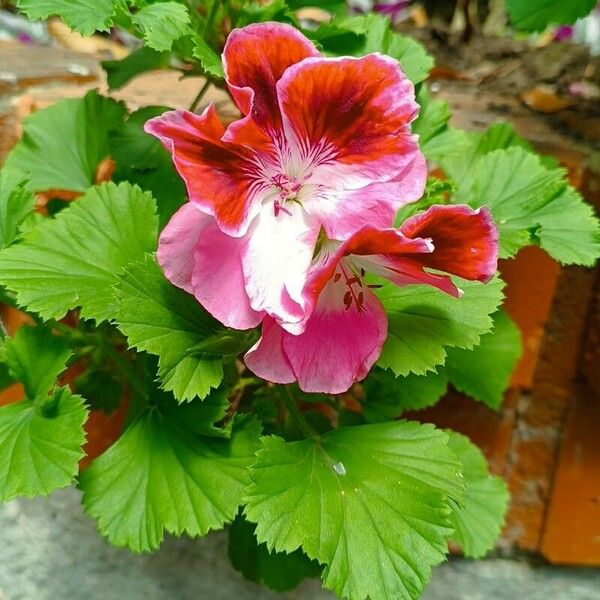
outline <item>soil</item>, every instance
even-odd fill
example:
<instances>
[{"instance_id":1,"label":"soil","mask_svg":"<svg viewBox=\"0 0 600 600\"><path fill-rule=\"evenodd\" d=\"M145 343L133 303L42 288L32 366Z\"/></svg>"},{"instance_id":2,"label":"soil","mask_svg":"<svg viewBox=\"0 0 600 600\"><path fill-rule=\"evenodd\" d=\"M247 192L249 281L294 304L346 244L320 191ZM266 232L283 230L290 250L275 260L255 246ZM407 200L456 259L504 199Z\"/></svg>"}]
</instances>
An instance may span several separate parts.
<instances>
[{"instance_id":1,"label":"soil","mask_svg":"<svg viewBox=\"0 0 600 600\"><path fill-rule=\"evenodd\" d=\"M502 113L500 99L517 98L524 104L529 92L536 91L529 109L536 113L549 113L548 118L555 128L596 149L600 148L600 56L591 57L586 47L568 42L552 42L543 47L535 47L529 41L510 38L475 35L466 43L459 35L453 36L442 30L427 27L406 29L403 33L408 33L423 43L436 59L436 65L430 77L434 91L436 81L447 90L477 96L489 96L495 98L489 109ZM572 93L574 86L584 90L583 94Z\"/></svg>"}]
</instances>

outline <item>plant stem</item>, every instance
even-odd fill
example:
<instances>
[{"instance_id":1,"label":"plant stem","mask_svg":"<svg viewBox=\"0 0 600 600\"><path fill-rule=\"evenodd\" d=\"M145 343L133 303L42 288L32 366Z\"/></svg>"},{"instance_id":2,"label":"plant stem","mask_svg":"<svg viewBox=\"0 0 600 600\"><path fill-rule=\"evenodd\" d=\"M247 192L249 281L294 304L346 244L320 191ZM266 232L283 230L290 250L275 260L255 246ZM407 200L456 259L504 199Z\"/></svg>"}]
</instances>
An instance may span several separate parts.
<instances>
[{"instance_id":1,"label":"plant stem","mask_svg":"<svg viewBox=\"0 0 600 600\"><path fill-rule=\"evenodd\" d=\"M132 370L121 354L113 347L111 343L103 341L102 346L104 351L108 354L115 364L131 385L132 389L136 392L143 398L149 397L147 391L140 382L139 379Z\"/></svg>"},{"instance_id":2,"label":"plant stem","mask_svg":"<svg viewBox=\"0 0 600 600\"><path fill-rule=\"evenodd\" d=\"M211 28L213 24L217 14L219 7L220 3L221 4L220 0L214 0L209 14L208 16L202 32L202 36L205 37L207 33Z\"/></svg>"},{"instance_id":3,"label":"plant stem","mask_svg":"<svg viewBox=\"0 0 600 600\"><path fill-rule=\"evenodd\" d=\"M290 415L298 427L306 437L311 438L316 441L320 441L320 435L317 433L306 419L300 410L292 394L287 386L279 385L281 386L277 386L280 396L284 404Z\"/></svg>"},{"instance_id":4,"label":"plant stem","mask_svg":"<svg viewBox=\"0 0 600 600\"><path fill-rule=\"evenodd\" d=\"M200 102L211 84L211 83L207 78L207 80L197 95L192 102L189 108L190 112L195 112Z\"/></svg>"}]
</instances>

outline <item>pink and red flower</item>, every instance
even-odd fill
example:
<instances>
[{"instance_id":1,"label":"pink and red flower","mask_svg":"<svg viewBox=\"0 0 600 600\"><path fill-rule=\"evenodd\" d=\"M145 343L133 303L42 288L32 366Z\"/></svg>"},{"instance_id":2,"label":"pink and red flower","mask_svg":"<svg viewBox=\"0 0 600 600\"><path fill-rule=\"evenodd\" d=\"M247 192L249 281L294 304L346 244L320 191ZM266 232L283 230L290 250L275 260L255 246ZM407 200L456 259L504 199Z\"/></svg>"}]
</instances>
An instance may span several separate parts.
<instances>
[{"instance_id":1,"label":"pink and red flower","mask_svg":"<svg viewBox=\"0 0 600 600\"><path fill-rule=\"evenodd\" d=\"M160 139L171 153L177 170L185 181L191 203L201 212L213 218L209 231L216 227L225 235L239 239L236 249L250 306L256 315L267 313L282 322L300 322L306 315L303 288L321 227L330 238L343 239L366 225L389 227L398 208L421 197L426 179L426 165L410 126L418 111L412 83L405 77L397 61L377 53L360 58L328 58L321 56L313 44L293 27L276 23L263 23L232 31L222 54L229 89L244 117L224 128L211 104L200 116L183 110L168 112L146 123L146 130ZM179 251L180 243L194 248L194 259L202 264L215 258L212 244L194 245L195 229L179 226L191 209L183 207L160 240L159 259L168 278L178 285L177 258L170 253ZM250 326L247 313L213 314L231 327L244 328ZM197 285L189 281L185 284L212 313ZM173 242L173 230L191 240Z\"/></svg>"},{"instance_id":2,"label":"pink and red flower","mask_svg":"<svg viewBox=\"0 0 600 600\"><path fill-rule=\"evenodd\" d=\"M258 376L276 383L298 382L301 389L307 392L341 393L366 376L379 356L387 334L387 317L382 305L364 278L368 271L399 285L426 284L460 298L461 292L446 272L468 280L487 282L495 274L498 251L498 235L488 209L474 210L466 206L433 206L428 210L409 219L398 229L380 229L364 227L343 243L327 243L313 262L304 291L310 309L304 322L286 328L267 316L263 322L262 337L245 356L246 365Z\"/></svg>"},{"instance_id":3,"label":"pink and red flower","mask_svg":"<svg viewBox=\"0 0 600 600\"><path fill-rule=\"evenodd\" d=\"M413 87L394 60L376 53L362 58L325 58L293 27L267 22L236 30L229 36L223 57L228 87L243 116L225 129L211 104L200 116L187 111L171 111L146 123L146 130L159 138L172 155L176 167L186 183L190 201L175 214L161 234L157 257L169 281L194 295L209 312L228 327L245 330L262 324L262 338L245 356L247 366L262 378L279 383L298 382L303 391L339 393L366 376L380 353L387 334L387 315L365 277L368 271L397 285L426 284L456 296L461 294L448 274L486 282L496 270L497 234L488 212L463 206L436 206L407 220L399 229L392 228L397 209L423 195L427 166L409 127L417 112Z\"/></svg>"}]
</instances>

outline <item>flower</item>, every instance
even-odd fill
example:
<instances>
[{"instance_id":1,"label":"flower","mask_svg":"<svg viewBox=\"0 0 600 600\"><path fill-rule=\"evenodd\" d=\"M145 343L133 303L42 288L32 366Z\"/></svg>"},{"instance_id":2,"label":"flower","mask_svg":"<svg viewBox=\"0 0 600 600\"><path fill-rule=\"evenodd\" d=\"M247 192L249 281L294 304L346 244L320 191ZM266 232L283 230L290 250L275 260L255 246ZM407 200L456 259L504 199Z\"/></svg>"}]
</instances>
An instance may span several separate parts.
<instances>
[{"instance_id":1,"label":"flower","mask_svg":"<svg viewBox=\"0 0 600 600\"><path fill-rule=\"evenodd\" d=\"M458 206L435 206L406 220L399 229L381 229L365 227L343 242L326 242L312 264L303 293L310 309L304 323L284 328L268 315L263 321L261 338L245 355L246 366L258 376L275 383L290 383L296 381L304 392L343 393L354 383L365 377L379 356L387 334L387 318L383 307L369 284L365 280L366 273L370 272L401 286L412 284L427 284L459 298L461 292L449 276L429 270L452 274L465 279L486 282L495 274L498 252L498 233L488 210Z\"/></svg>"},{"instance_id":2,"label":"flower","mask_svg":"<svg viewBox=\"0 0 600 600\"><path fill-rule=\"evenodd\" d=\"M186 184L191 205L183 206L160 237L158 259L168 279L192 293L217 318L227 326L242 329L255 326L266 313L280 322L299 323L305 319L307 309L303 289L321 228L332 239L344 239L365 226L389 227L398 208L421 197L426 179L426 165L410 126L418 111L413 86L394 59L375 53L361 58L323 58L311 42L291 26L275 23L260 23L231 32L223 53L227 85L244 117L224 128L211 104L200 116L184 110L171 111L147 122L145 130L159 138L172 155L176 167ZM228 284L232 299L247 296L249 304L242 309L233 302L221 301L205 288L218 287L216 282L207 283L208 272L225 271L235 261L235 276ZM212 218L206 219L194 213L194 209ZM206 242L211 236L220 242L213 244ZM224 257L225 247L232 253Z\"/></svg>"}]
</instances>

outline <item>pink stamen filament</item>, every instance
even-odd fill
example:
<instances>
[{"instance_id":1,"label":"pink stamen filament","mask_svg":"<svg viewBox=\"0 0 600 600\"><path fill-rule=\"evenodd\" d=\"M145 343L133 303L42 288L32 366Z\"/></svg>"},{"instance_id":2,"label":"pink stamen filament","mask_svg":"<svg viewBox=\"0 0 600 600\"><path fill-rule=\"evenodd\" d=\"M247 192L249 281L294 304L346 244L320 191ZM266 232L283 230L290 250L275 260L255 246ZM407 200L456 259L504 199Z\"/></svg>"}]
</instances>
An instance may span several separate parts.
<instances>
[{"instance_id":1,"label":"pink stamen filament","mask_svg":"<svg viewBox=\"0 0 600 600\"><path fill-rule=\"evenodd\" d=\"M278 196L274 201L274 215L277 217L281 211L291 216L291 212L284 206L287 201L296 199L297 194L302 187L302 183L297 178L288 176L284 174L278 174L272 177L272 181L276 187L280 189Z\"/></svg>"}]
</instances>

